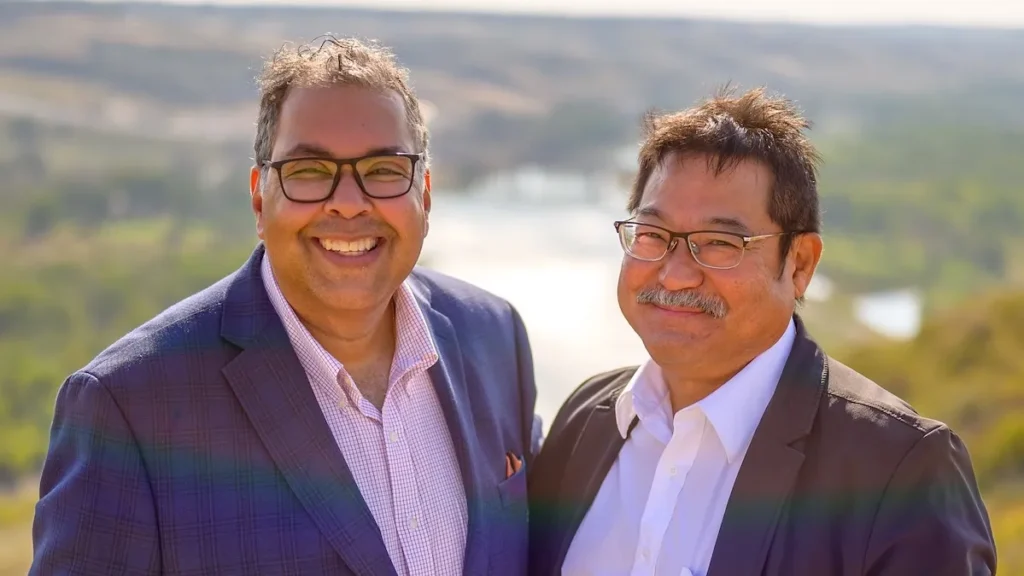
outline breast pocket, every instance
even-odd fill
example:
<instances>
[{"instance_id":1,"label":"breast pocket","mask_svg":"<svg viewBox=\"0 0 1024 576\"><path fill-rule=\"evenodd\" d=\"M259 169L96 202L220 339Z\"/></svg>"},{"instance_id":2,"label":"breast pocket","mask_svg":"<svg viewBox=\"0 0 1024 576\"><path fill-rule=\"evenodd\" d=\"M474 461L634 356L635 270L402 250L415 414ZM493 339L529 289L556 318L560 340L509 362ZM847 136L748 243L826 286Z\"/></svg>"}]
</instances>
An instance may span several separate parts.
<instances>
[{"instance_id":1,"label":"breast pocket","mask_svg":"<svg viewBox=\"0 0 1024 576\"><path fill-rule=\"evenodd\" d=\"M518 471L497 485L498 499L498 509L496 514L498 541L494 543L501 551L497 554L505 559L503 565L512 566L521 564L525 567L528 541L528 507L526 467L525 463Z\"/></svg>"},{"instance_id":2,"label":"breast pocket","mask_svg":"<svg viewBox=\"0 0 1024 576\"><path fill-rule=\"evenodd\" d=\"M525 506L527 502L527 490L526 467L525 462L522 467L510 477L502 481L498 485L498 490L501 503L504 508L514 507L518 505Z\"/></svg>"}]
</instances>

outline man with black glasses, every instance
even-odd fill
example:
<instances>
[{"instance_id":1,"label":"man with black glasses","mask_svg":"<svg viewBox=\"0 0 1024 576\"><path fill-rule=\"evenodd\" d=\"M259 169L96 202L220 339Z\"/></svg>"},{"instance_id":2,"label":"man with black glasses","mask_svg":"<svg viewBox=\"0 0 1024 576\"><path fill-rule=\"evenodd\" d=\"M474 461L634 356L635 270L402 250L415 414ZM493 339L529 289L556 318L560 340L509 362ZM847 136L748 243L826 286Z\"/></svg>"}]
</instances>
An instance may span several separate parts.
<instances>
[{"instance_id":1,"label":"man with black glasses","mask_svg":"<svg viewBox=\"0 0 1024 576\"><path fill-rule=\"evenodd\" d=\"M427 129L405 72L384 48L331 38L322 43L281 50L265 65L250 190L260 244L241 269L133 331L68 378L60 389L34 526L34 574L330 574L420 576L468 574L524 574L527 555L526 469L539 440L534 418L535 390L531 353L523 323L509 303L462 282L415 267L427 232L431 202Z\"/></svg>"},{"instance_id":2,"label":"man with black glasses","mask_svg":"<svg viewBox=\"0 0 1024 576\"><path fill-rule=\"evenodd\" d=\"M996 572L992 532L964 444L946 425L916 414L906 403L827 355L811 339L794 310L810 283L822 252L821 223L816 185L817 154L803 133L806 123L787 101L754 90L735 98L725 93L685 112L651 118L639 158L639 171L628 205L629 219L613 224L624 251L617 292L620 309L651 355L644 364L593 376L574 392L557 415L529 475L531 576L600 574L665 576L978 575Z\"/></svg>"}]
</instances>

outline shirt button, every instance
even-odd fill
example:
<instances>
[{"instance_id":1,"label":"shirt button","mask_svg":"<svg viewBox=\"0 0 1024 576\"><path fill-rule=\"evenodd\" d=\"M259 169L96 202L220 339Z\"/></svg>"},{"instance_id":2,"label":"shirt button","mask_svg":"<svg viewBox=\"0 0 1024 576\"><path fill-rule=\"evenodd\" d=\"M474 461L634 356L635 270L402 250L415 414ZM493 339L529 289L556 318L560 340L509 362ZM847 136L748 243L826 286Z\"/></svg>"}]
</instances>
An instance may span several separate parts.
<instances>
[{"instance_id":1,"label":"shirt button","mask_svg":"<svg viewBox=\"0 0 1024 576\"><path fill-rule=\"evenodd\" d=\"M641 557L644 562L645 562L649 561L649 557L650 555L648 549L644 548L641 552Z\"/></svg>"},{"instance_id":2,"label":"shirt button","mask_svg":"<svg viewBox=\"0 0 1024 576\"><path fill-rule=\"evenodd\" d=\"M397 442L398 438L398 433L394 431L391 431L389 435L389 439L391 443Z\"/></svg>"},{"instance_id":3,"label":"shirt button","mask_svg":"<svg viewBox=\"0 0 1024 576\"><path fill-rule=\"evenodd\" d=\"M672 466L671 468L670 466L669 473L671 477L673 477L677 476L678 472L678 468L676 466Z\"/></svg>"},{"instance_id":4,"label":"shirt button","mask_svg":"<svg viewBox=\"0 0 1024 576\"><path fill-rule=\"evenodd\" d=\"M418 528L419 524L418 517L414 516L412 516L410 520L410 524L411 528L415 529Z\"/></svg>"}]
</instances>

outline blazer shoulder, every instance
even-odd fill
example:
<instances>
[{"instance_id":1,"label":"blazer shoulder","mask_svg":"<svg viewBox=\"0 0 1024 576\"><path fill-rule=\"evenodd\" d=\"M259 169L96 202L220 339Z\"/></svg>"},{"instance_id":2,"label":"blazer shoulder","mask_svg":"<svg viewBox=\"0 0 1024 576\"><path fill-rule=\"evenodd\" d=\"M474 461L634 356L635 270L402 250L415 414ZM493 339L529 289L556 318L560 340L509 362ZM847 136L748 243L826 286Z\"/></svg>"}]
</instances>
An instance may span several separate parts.
<instances>
[{"instance_id":1,"label":"blazer shoulder","mask_svg":"<svg viewBox=\"0 0 1024 576\"><path fill-rule=\"evenodd\" d=\"M414 291L418 291L420 295L429 306L448 317L457 327L464 328L478 326L481 321L487 322L493 320L507 322L511 319L521 323L521 318L515 307L506 299L467 281L455 278L437 271L421 267L416 267L410 277Z\"/></svg>"},{"instance_id":2,"label":"blazer shoulder","mask_svg":"<svg viewBox=\"0 0 1024 576\"><path fill-rule=\"evenodd\" d=\"M617 394L639 368L639 366L633 365L610 370L596 374L588 378L577 387L569 397L568 402L578 402L590 404L597 404L610 399Z\"/></svg>"},{"instance_id":3,"label":"blazer shoulder","mask_svg":"<svg viewBox=\"0 0 1024 576\"><path fill-rule=\"evenodd\" d=\"M627 366L599 373L588 378L579 385L565 400L551 424L549 436L556 436L566 429L574 426L581 417L587 414L598 405L612 400L623 388L639 367L635 366Z\"/></svg>"},{"instance_id":4,"label":"blazer shoulder","mask_svg":"<svg viewBox=\"0 0 1024 576\"><path fill-rule=\"evenodd\" d=\"M150 378L134 377L154 373L154 365L165 361L171 356L186 356L192 354L208 354L224 347L220 334L224 303L230 278L226 278L172 305L112 343L80 370L93 376L107 385L148 380Z\"/></svg>"},{"instance_id":5,"label":"blazer shoulder","mask_svg":"<svg viewBox=\"0 0 1024 576\"><path fill-rule=\"evenodd\" d=\"M928 433L945 426L942 422L920 415L913 406L865 376L831 357L828 357L829 381L827 393L829 398L828 406L847 419L871 426L890 436L908 436L915 441Z\"/></svg>"}]
</instances>

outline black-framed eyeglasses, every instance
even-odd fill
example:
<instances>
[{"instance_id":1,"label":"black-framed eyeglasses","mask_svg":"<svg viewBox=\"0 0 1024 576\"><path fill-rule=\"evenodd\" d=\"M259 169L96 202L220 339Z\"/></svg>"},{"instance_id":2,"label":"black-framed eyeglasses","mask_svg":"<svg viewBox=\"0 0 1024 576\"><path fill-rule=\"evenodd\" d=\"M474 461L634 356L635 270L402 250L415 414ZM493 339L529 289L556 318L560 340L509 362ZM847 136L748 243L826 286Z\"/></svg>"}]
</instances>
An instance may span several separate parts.
<instances>
[{"instance_id":1,"label":"black-framed eyeglasses","mask_svg":"<svg viewBox=\"0 0 1024 576\"><path fill-rule=\"evenodd\" d=\"M416 153L388 153L345 159L337 159L321 157L305 157L263 162L263 166L276 170L284 196L295 203L317 203L325 201L333 195L344 173L343 166L350 166L352 175L362 192L371 198L388 199L403 196L411 190L415 177L416 166L423 155Z\"/></svg>"},{"instance_id":2,"label":"black-framed eyeglasses","mask_svg":"<svg viewBox=\"0 0 1024 576\"><path fill-rule=\"evenodd\" d=\"M785 232L751 236L736 233L720 231L696 231L684 233L674 232L659 226L631 221L615 221L614 225L619 237L622 248L630 256L636 259L650 262L659 261L676 248L680 239L686 243L694 260L703 267L720 270L732 269L739 265L748 246L753 242L793 233Z\"/></svg>"}]
</instances>

